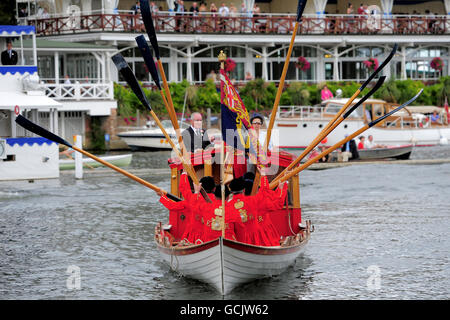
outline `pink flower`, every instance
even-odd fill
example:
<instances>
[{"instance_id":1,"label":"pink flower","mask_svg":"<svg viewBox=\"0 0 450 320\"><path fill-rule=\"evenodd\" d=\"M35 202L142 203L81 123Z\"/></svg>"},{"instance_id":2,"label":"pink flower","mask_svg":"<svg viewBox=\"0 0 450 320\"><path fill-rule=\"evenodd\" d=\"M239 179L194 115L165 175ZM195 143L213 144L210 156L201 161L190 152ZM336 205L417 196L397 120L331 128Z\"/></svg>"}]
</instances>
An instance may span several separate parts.
<instances>
[{"instance_id":1,"label":"pink flower","mask_svg":"<svg viewBox=\"0 0 450 320\"><path fill-rule=\"evenodd\" d=\"M297 60L297 62L295 64L296 67L302 71L306 71L306 70L310 69L310 64L307 60L307 59L303 57L299 57Z\"/></svg>"},{"instance_id":2,"label":"pink flower","mask_svg":"<svg viewBox=\"0 0 450 320\"><path fill-rule=\"evenodd\" d=\"M437 57L435 57L431 62L430 64L431 68L432 68L437 71L442 71L444 64L441 58Z\"/></svg>"},{"instance_id":3,"label":"pink flower","mask_svg":"<svg viewBox=\"0 0 450 320\"><path fill-rule=\"evenodd\" d=\"M128 126L129 125L130 125L129 119L126 117L125 116L124 120Z\"/></svg>"},{"instance_id":4,"label":"pink flower","mask_svg":"<svg viewBox=\"0 0 450 320\"><path fill-rule=\"evenodd\" d=\"M131 122L132 121L136 121L136 118L134 117L130 117Z\"/></svg>"},{"instance_id":5,"label":"pink flower","mask_svg":"<svg viewBox=\"0 0 450 320\"><path fill-rule=\"evenodd\" d=\"M378 68L379 64L378 60L375 58L370 58L362 63L370 70L376 70Z\"/></svg>"}]
</instances>

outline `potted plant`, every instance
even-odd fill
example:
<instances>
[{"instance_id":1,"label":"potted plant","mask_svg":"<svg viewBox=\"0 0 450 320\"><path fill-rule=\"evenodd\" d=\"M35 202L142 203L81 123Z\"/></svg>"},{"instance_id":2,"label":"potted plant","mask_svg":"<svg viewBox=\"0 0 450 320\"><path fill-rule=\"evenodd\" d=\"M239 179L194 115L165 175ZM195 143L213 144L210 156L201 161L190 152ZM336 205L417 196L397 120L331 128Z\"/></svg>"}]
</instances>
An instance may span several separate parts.
<instances>
[{"instance_id":1,"label":"potted plant","mask_svg":"<svg viewBox=\"0 0 450 320\"><path fill-rule=\"evenodd\" d=\"M371 72L377 69L379 65L377 58L369 58L368 60L364 61L363 62L363 63Z\"/></svg>"},{"instance_id":2,"label":"potted plant","mask_svg":"<svg viewBox=\"0 0 450 320\"><path fill-rule=\"evenodd\" d=\"M295 64L296 68L300 69L301 71L305 71L309 69L310 69L310 64L307 60L307 59L303 57L299 57L296 62Z\"/></svg>"}]
</instances>

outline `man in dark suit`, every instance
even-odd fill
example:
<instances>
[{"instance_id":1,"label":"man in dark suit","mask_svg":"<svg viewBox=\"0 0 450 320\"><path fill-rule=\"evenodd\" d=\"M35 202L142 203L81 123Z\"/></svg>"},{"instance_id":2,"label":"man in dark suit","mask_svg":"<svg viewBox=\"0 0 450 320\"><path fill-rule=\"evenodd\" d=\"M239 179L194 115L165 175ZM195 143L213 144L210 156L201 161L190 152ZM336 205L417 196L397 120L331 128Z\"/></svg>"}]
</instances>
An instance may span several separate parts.
<instances>
[{"instance_id":1,"label":"man in dark suit","mask_svg":"<svg viewBox=\"0 0 450 320\"><path fill-rule=\"evenodd\" d=\"M16 65L18 61L18 55L16 51L14 50L12 50L12 44L13 43L9 42L7 44L7 50L3 51L1 55L1 59L2 65Z\"/></svg>"},{"instance_id":2,"label":"man in dark suit","mask_svg":"<svg viewBox=\"0 0 450 320\"><path fill-rule=\"evenodd\" d=\"M338 161L342 161L346 162L350 157L353 161L359 158L359 156L356 143L354 139L352 139L346 143L342 145L341 152L338 156ZM344 136L346 137L349 135L347 134Z\"/></svg>"},{"instance_id":3,"label":"man in dark suit","mask_svg":"<svg viewBox=\"0 0 450 320\"><path fill-rule=\"evenodd\" d=\"M214 137L211 137L211 141L206 132L202 128L202 116L199 112L194 112L191 116L190 120L192 125L187 129L182 132L182 135L184 143L188 152L194 152L197 150L205 149L214 139Z\"/></svg>"}]
</instances>

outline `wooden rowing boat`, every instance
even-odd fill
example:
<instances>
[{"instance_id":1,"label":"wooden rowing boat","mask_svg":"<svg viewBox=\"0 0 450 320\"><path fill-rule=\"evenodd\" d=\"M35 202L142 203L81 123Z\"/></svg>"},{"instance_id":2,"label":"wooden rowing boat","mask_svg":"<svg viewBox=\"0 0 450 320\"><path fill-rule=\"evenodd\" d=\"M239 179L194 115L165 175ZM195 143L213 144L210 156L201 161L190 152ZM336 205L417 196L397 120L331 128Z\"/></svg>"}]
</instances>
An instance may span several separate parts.
<instances>
[{"instance_id":1,"label":"wooden rowing boat","mask_svg":"<svg viewBox=\"0 0 450 320\"><path fill-rule=\"evenodd\" d=\"M186 223L186 217L182 211L169 211L169 223L165 224L160 222L155 229L155 241L162 258L170 267L174 271L181 275L201 281L210 285L223 295L228 294L237 286L257 279L279 275L296 262L295 261L310 238L312 230L311 222L307 221L301 226L301 212L299 194L299 185L298 174L291 179L289 187L289 203L281 210L269 211L271 219L281 236L280 245L271 247L253 245L226 239L221 237L205 243L189 244L181 239ZM205 152L193 155L191 159L198 176L209 175L216 177L220 166L210 160L219 157L214 149L211 153ZM179 196L178 184L182 166L169 160L171 171L171 193ZM268 177L270 181L292 161L292 155L286 152L271 154L271 160L278 159L279 169L277 173Z\"/></svg>"}]
</instances>

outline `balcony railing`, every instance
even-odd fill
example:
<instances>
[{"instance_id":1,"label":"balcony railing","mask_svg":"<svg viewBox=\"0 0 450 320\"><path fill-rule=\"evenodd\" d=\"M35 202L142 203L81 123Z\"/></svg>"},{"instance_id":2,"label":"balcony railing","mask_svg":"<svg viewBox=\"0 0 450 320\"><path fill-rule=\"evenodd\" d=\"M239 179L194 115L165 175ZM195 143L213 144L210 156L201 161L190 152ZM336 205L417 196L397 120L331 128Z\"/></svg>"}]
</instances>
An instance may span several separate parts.
<instances>
[{"instance_id":1,"label":"balcony railing","mask_svg":"<svg viewBox=\"0 0 450 320\"><path fill-rule=\"evenodd\" d=\"M46 96L52 98L56 100L73 100L77 101L86 100L114 100L114 88L112 82L102 83L79 83L77 82L73 84L60 84L44 83L43 86L46 92Z\"/></svg>"},{"instance_id":2,"label":"balcony railing","mask_svg":"<svg viewBox=\"0 0 450 320\"><path fill-rule=\"evenodd\" d=\"M330 35L343 34L412 34L416 35L427 34L437 35L450 33L450 20L447 15L439 16L426 15L422 16L413 16L397 15L386 17L382 15L362 16L336 15L328 15L321 17L311 15L303 17L299 30L300 34L326 34ZM295 20L295 15L266 14L250 17L245 16L227 17L221 17L216 14L208 13L197 16L187 13L180 15L161 12L154 16L155 30L160 33L206 33L243 34L247 33L254 34L288 34L293 31ZM97 13L68 16L60 16L44 19L38 19L28 20L28 24L35 25L37 34L42 35L53 35L73 33L113 31L120 32L144 32L145 28L140 15L126 13L110 14Z\"/></svg>"}]
</instances>

